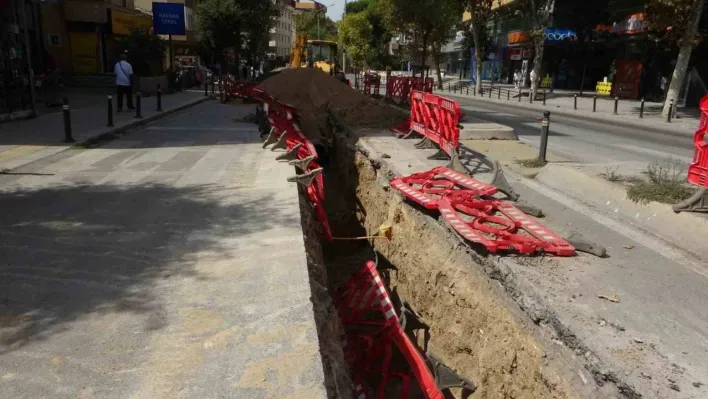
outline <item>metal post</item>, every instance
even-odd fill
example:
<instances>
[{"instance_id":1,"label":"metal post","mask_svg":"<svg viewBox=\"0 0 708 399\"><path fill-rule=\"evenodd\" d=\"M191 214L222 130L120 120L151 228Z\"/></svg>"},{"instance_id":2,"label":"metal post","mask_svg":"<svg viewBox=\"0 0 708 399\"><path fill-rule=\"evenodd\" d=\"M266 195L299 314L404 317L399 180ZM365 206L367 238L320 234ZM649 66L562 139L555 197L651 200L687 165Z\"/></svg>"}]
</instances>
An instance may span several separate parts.
<instances>
[{"instance_id":1,"label":"metal post","mask_svg":"<svg viewBox=\"0 0 708 399\"><path fill-rule=\"evenodd\" d=\"M142 93L138 92L136 94L136 113L135 118L140 119L144 117L142 117L141 108L141 94Z\"/></svg>"},{"instance_id":2,"label":"metal post","mask_svg":"<svg viewBox=\"0 0 708 399\"><path fill-rule=\"evenodd\" d=\"M470 96L469 95L469 86L467 86L466 91L466 95Z\"/></svg>"},{"instance_id":3,"label":"metal post","mask_svg":"<svg viewBox=\"0 0 708 399\"><path fill-rule=\"evenodd\" d=\"M640 111L639 118L643 118L645 104L645 100L643 97L641 100L640 107Z\"/></svg>"},{"instance_id":4,"label":"metal post","mask_svg":"<svg viewBox=\"0 0 708 399\"><path fill-rule=\"evenodd\" d=\"M159 83L157 86L157 112L162 112L162 95L161 86Z\"/></svg>"},{"instance_id":5,"label":"metal post","mask_svg":"<svg viewBox=\"0 0 708 399\"><path fill-rule=\"evenodd\" d=\"M618 107L619 97L617 96L615 97L614 108L614 115L618 115Z\"/></svg>"},{"instance_id":6,"label":"metal post","mask_svg":"<svg viewBox=\"0 0 708 399\"><path fill-rule=\"evenodd\" d=\"M545 90L542 92L543 96L543 103L541 103L545 106L546 104L547 94Z\"/></svg>"},{"instance_id":7,"label":"metal post","mask_svg":"<svg viewBox=\"0 0 708 399\"><path fill-rule=\"evenodd\" d=\"M597 112L596 111L597 103L597 95L594 95L593 98L593 113Z\"/></svg>"},{"instance_id":8,"label":"metal post","mask_svg":"<svg viewBox=\"0 0 708 399\"><path fill-rule=\"evenodd\" d=\"M70 108L69 101L67 97L63 97L62 102L62 111L63 115L64 127L65 138L63 142L68 143L74 143L75 141L72 135L72 130L70 112Z\"/></svg>"},{"instance_id":9,"label":"metal post","mask_svg":"<svg viewBox=\"0 0 708 399\"><path fill-rule=\"evenodd\" d=\"M575 94L574 97L574 110L577 110L577 94Z\"/></svg>"},{"instance_id":10,"label":"metal post","mask_svg":"<svg viewBox=\"0 0 708 399\"><path fill-rule=\"evenodd\" d=\"M215 94L215 84L214 75L212 75L211 84L211 93L213 97Z\"/></svg>"},{"instance_id":11,"label":"metal post","mask_svg":"<svg viewBox=\"0 0 708 399\"><path fill-rule=\"evenodd\" d=\"M541 126L541 139L539 151L539 159L545 162L546 158L548 139L549 132L550 118L550 111L544 111Z\"/></svg>"},{"instance_id":12,"label":"metal post","mask_svg":"<svg viewBox=\"0 0 708 399\"><path fill-rule=\"evenodd\" d=\"M206 76L204 78L204 96L207 97L208 97L208 82Z\"/></svg>"},{"instance_id":13,"label":"metal post","mask_svg":"<svg viewBox=\"0 0 708 399\"><path fill-rule=\"evenodd\" d=\"M110 93L107 97L107 127L114 127L113 112L112 103L113 103L111 94Z\"/></svg>"},{"instance_id":14,"label":"metal post","mask_svg":"<svg viewBox=\"0 0 708 399\"><path fill-rule=\"evenodd\" d=\"M451 92L451 85L452 84L448 83L448 92Z\"/></svg>"},{"instance_id":15,"label":"metal post","mask_svg":"<svg viewBox=\"0 0 708 399\"><path fill-rule=\"evenodd\" d=\"M518 102L520 103L521 102L522 92L521 88L519 88Z\"/></svg>"},{"instance_id":16,"label":"metal post","mask_svg":"<svg viewBox=\"0 0 708 399\"><path fill-rule=\"evenodd\" d=\"M454 93L458 92L457 91L457 86L454 86L453 89Z\"/></svg>"},{"instance_id":17,"label":"metal post","mask_svg":"<svg viewBox=\"0 0 708 399\"><path fill-rule=\"evenodd\" d=\"M493 88L490 87L488 91L488 98L490 98L491 99Z\"/></svg>"},{"instance_id":18,"label":"metal post","mask_svg":"<svg viewBox=\"0 0 708 399\"><path fill-rule=\"evenodd\" d=\"M511 100L510 99L510 90L507 90L507 101Z\"/></svg>"},{"instance_id":19,"label":"metal post","mask_svg":"<svg viewBox=\"0 0 708 399\"><path fill-rule=\"evenodd\" d=\"M477 97L475 96L477 96L476 84L473 88L473 96Z\"/></svg>"},{"instance_id":20,"label":"metal post","mask_svg":"<svg viewBox=\"0 0 708 399\"><path fill-rule=\"evenodd\" d=\"M502 99L501 98L501 87L499 87L498 90L498 100Z\"/></svg>"},{"instance_id":21,"label":"metal post","mask_svg":"<svg viewBox=\"0 0 708 399\"><path fill-rule=\"evenodd\" d=\"M667 115L667 123L671 123L673 110L674 106L674 100L672 99L670 99L670 106L669 111Z\"/></svg>"},{"instance_id":22,"label":"metal post","mask_svg":"<svg viewBox=\"0 0 708 399\"><path fill-rule=\"evenodd\" d=\"M529 90L529 103L532 104L533 104L533 94L534 94L533 90Z\"/></svg>"}]
</instances>

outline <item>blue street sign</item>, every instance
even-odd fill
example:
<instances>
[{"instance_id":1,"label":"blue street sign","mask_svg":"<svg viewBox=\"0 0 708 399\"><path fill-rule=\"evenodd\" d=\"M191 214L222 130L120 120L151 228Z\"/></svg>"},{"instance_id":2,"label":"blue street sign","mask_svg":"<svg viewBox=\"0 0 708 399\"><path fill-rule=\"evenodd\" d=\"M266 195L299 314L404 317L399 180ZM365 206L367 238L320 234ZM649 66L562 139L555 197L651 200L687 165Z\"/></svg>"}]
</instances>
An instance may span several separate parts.
<instances>
[{"instance_id":1,"label":"blue street sign","mask_svg":"<svg viewBox=\"0 0 708 399\"><path fill-rule=\"evenodd\" d=\"M185 11L183 3L163 3L153 2L152 5L154 32L155 34L176 35L185 35Z\"/></svg>"}]
</instances>

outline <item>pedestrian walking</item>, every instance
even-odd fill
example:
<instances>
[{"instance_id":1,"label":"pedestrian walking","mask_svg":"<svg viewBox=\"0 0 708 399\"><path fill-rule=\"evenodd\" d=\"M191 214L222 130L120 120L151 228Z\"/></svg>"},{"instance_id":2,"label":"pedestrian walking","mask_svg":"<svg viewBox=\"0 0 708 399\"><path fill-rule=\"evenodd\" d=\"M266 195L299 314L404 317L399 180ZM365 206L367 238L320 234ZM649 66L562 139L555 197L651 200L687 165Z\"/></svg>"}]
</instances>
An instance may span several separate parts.
<instances>
[{"instance_id":1,"label":"pedestrian walking","mask_svg":"<svg viewBox=\"0 0 708 399\"><path fill-rule=\"evenodd\" d=\"M127 96L127 106L129 110L133 110L132 85L133 70L131 64L127 61L127 57L126 53L122 53L119 60L114 67L114 72L116 76L117 98L117 110L118 112L122 111L123 105L123 96Z\"/></svg>"}]
</instances>

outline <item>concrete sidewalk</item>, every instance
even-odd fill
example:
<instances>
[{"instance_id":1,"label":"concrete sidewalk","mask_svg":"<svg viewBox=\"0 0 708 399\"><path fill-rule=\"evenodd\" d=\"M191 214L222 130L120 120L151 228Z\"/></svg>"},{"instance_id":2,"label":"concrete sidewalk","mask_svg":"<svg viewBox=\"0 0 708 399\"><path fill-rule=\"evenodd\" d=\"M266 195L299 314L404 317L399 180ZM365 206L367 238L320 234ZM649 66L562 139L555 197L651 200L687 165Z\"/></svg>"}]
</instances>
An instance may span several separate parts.
<instances>
[{"instance_id":1,"label":"concrete sidewalk","mask_svg":"<svg viewBox=\"0 0 708 399\"><path fill-rule=\"evenodd\" d=\"M546 105L544 106L540 97L531 104L528 95L528 89L524 89L520 102L518 96L514 97L518 92L511 86L495 85L490 99L487 85L483 96L474 96L472 87L469 88L469 95L467 88L450 92L446 84L443 91L436 90L436 94L452 98L468 99L481 103L491 102L504 105L506 107L520 108L538 111L541 118L543 111L549 111L553 114L560 114L584 119L601 123L607 123L655 131L684 132L694 132L698 127L698 110L681 111L678 118L673 119L671 123L667 123L665 118L661 116L662 103L645 102L644 118L639 118L640 110L640 102L635 100L628 100L620 99L618 105L618 114L614 116L614 98L598 96L596 112L593 112L593 93L585 92L583 97L577 96L577 110L574 109L574 93L567 91L556 91L547 95ZM510 100L507 100L507 91L511 89ZM497 89L502 86L500 100Z\"/></svg>"},{"instance_id":2,"label":"concrete sidewalk","mask_svg":"<svg viewBox=\"0 0 708 399\"><path fill-rule=\"evenodd\" d=\"M313 308L297 187L285 179L295 173L292 167L274 160L276 154L262 149L256 125L233 122L253 112L253 107L210 103L197 106L97 148L72 150L28 164L0 177L0 306L0 398L303 398L326 398L325 380Z\"/></svg>"},{"instance_id":3,"label":"concrete sidewalk","mask_svg":"<svg viewBox=\"0 0 708 399\"><path fill-rule=\"evenodd\" d=\"M61 112L44 115L30 120L21 120L0 124L0 170L11 170L25 164L57 153L69 148L70 144L64 143L64 133L63 116ZM85 107L72 110L71 117L73 137L78 144L108 134L122 132L169 115L206 100L202 92L192 91L187 91L162 96L162 112L156 112L156 97L145 98L142 102L142 119L135 118L135 111L118 113L114 111L114 127L107 127L107 107L105 94L102 101L92 107ZM114 108L116 102L114 97Z\"/></svg>"}]
</instances>

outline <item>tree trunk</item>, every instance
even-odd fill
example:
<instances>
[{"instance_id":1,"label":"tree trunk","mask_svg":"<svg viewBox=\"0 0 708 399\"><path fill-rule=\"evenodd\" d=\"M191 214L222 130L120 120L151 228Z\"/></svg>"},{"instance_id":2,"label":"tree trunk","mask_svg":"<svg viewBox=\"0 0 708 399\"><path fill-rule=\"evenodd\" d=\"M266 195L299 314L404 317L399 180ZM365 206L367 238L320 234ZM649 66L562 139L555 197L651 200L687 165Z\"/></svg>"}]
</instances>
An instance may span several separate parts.
<instances>
[{"instance_id":1,"label":"tree trunk","mask_svg":"<svg viewBox=\"0 0 708 399\"><path fill-rule=\"evenodd\" d=\"M425 67L427 55L427 48L429 36L430 35L429 31L423 34L423 47L422 51L421 68L421 78L422 76L425 80Z\"/></svg>"},{"instance_id":2,"label":"tree trunk","mask_svg":"<svg viewBox=\"0 0 708 399\"><path fill-rule=\"evenodd\" d=\"M473 18L471 26L472 30L473 41L475 48L475 59L476 61L474 74L475 72L476 83L475 81L476 92L482 93L482 73L483 71L482 56L480 53L480 41L478 28L477 23L475 23Z\"/></svg>"},{"instance_id":3,"label":"tree trunk","mask_svg":"<svg viewBox=\"0 0 708 399\"><path fill-rule=\"evenodd\" d=\"M536 39L534 43L535 45L535 55L533 68L535 79L531 80L531 95L535 97L537 90L542 66L544 50L544 39L542 36L540 39Z\"/></svg>"},{"instance_id":4,"label":"tree trunk","mask_svg":"<svg viewBox=\"0 0 708 399\"><path fill-rule=\"evenodd\" d=\"M670 100L673 99L675 104L678 102L681 86L686 74L692 51L694 47L694 41L697 34L703 8L704 4L704 0L694 0L692 8L694 14L691 17L689 25L685 27L685 30L681 40L681 44L676 64L666 96L662 114L665 118L669 114L671 106Z\"/></svg>"},{"instance_id":5,"label":"tree trunk","mask_svg":"<svg viewBox=\"0 0 708 399\"><path fill-rule=\"evenodd\" d=\"M440 69L440 54L438 51L434 51L433 50L432 55L437 72L438 84L438 89L442 91L443 89L442 75Z\"/></svg>"}]
</instances>

